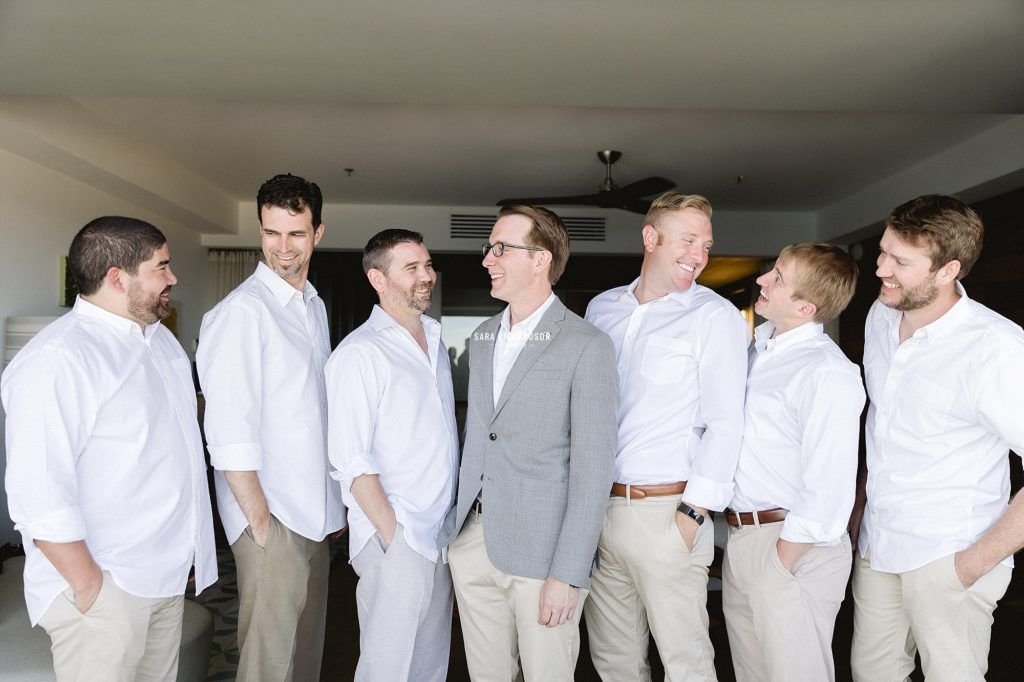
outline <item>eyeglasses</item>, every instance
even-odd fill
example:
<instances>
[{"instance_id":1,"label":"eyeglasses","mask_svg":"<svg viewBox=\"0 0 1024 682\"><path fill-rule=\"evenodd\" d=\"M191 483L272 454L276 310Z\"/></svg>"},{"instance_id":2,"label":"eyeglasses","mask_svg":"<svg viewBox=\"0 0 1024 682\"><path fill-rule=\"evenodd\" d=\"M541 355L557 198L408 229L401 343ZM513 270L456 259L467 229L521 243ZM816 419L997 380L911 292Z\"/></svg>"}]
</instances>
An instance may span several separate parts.
<instances>
[{"instance_id":1,"label":"eyeglasses","mask_svg":"<svg viewBox=\"0 0 1024 682\"><path fill-rule=\"evenodd\" d=\"M493 252L493 254L496 258L500 258L507 248L513 248L536 252L545 251L541 248L500 242L493 243L486 243L481 246L482 255L486 257L489 252Z\"/></svg>"}]
</instances>

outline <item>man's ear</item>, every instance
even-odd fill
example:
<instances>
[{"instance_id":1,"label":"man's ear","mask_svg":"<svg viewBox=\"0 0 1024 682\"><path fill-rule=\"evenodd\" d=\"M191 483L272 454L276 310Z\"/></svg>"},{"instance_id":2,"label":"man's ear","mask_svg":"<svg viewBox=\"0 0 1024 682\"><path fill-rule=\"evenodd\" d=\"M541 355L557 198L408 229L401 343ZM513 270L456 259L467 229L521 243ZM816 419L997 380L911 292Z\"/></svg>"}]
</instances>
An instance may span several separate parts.
<instances>
[{"instance_id":1,"label":"man's ear","mask_svg":"<svg viewBox=\"0 0 1024 682\"><path fill-rule=\"evenodd\" d=\"M797 314L803 319L813 319L817 312L817 308L815 304L809 301L803 300L797 309Z\"/></svg>"},{"instance_id":2,"label":"man's ear","mask_svg":"<svg viewBox=\"0 0 1024 682\"><path fill-rule=\"evenodd\" d=\"M540 272L550 267L552 260L552 255L549 251L543 250L545 251L534 252L532 253L535 272Z\"/></svg>"},{"instance_id":3,"label":"man's ear","mask_svg":"<svg viewBox=\"0 0 1024 682\"><path fill-rule=\"evenodd\" d=\"M642 238L645 252L652 252L659 242L659 235L655 227L648 223L643 227L642 234Z\"/></svg>"},{"instance_id":4,"label":"man's ear","mask_svg":"<svg viewBox=\"0 0 1024 682\"><path fill-rule=\"evenodd\" d=\"M383 272L372 267L367 273L367 277L371 285L378 294L383 293L386 288L386 277Z\"/></svg>"},{"instance_id":5,"label":"man's ear","mask_svg":"<svg viewBox=\"0 0 1024 682\"><path fill-rule=\"evenodd\" d=\"M322 222L314 231L313 236L313 241L314 247L318 245L324 234L325 230L325 226Z\"/></svg>"},{"instance_id":6,"label":"man's ear","mask_svg":"<svg viewBox=\"0 0 1024 682\"><path fill-rule=\"evenodd\" d=\"M945 284L956 280L961 269L961 262L955 259L948 262L939 269L937 275L940 279L941 283Z\"/></svg>"},{"instance_id":7,"label":"man's ear","mask_svg":"<svg viewBox=\"0 0 1024 682\"><path fill-rule=\"evenodd\" d=\"M126 273L121 269L115 266L111 266L107 271L104 277L104 283L114 291L121 293L126 293L128 286L126 279Z\"/></svg>"}]
</instances>

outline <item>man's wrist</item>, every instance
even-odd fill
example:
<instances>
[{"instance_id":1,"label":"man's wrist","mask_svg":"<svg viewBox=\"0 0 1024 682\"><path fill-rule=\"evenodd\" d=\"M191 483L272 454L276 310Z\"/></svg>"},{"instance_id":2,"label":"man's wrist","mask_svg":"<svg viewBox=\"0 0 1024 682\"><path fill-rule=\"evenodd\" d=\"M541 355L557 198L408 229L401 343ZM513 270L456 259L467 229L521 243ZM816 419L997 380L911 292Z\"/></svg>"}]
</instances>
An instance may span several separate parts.
<instances>
[{"instance_id":1,"label":"man's wrist","mask_svg":"<svg viewBox=\"0 0 1024 682\"><path fill-rule=\"evenodd\" d=\"M698 525L702 525L706 519L707 515L707 511L701 508L693 506L681 501L677 507L677 512L681 513L695 521Z\"/></svg>"}]
</instances>

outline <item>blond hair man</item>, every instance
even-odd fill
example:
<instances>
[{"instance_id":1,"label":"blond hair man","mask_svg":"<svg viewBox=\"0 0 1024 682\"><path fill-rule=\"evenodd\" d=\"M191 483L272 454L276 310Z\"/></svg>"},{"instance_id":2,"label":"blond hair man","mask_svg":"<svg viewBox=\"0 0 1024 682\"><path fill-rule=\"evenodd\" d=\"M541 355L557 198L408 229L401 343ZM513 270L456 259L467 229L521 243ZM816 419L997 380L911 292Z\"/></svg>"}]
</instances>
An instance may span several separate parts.
<instances>
[{"instance_id":1,"label":"blond hair man","mask_svg":"<svg viewBox=\"0 0 1024 682\"><path fill-rule=\"evenodd\" d=\"M723 606L737 681L814 682L835 679L831 644L836 615L843 600L850 571L850 544L846 527L854 499L858 454L859 419L866 399L859 372L822 328L844 310L853 295L859 271L854 261L838 247L818 242L786 246L770 270L756 280L761 289L754 310L768 321L756 328L750 351L742 442L735 480L735 494L725 518L730 526L723 570Z\"/></svg>"},{"instance_id":2,"label":"blond hair man","mask_svg":"<svg viewBox=\"0 0 1024 682\"><path fill-rule=\"evenodd\" d=\"M722 510L732 497L732 479L740 444L748 332L744 321L732 303L695 282L707 262L712 243L711 205L703 196L668 192L654 201L641 231L644 255L640 276L633 283L604 292L592 301L585 317L612 338L621 386L614 479L599 545L599 563L585 611L594 665L604 680L650 680L647 652L650 633L655 637L668 680L712 680L716 677L706 609L708 569L714 554L713 524L706 521L707 509Z\"/></svg>"}]
</instances>

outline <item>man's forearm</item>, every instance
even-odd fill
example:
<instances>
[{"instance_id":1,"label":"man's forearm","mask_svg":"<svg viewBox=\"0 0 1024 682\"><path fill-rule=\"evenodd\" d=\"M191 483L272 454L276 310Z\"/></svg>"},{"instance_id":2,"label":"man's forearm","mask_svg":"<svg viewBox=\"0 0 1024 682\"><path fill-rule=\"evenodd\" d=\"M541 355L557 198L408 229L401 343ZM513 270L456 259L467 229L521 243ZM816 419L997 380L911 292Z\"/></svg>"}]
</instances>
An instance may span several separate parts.
<instances>
[{"instance_id":1,"label":"man's forearm","mask_svg":"<svg viewBox=\"0 0 1024 682\"><path fill-rule=\"evenodd\" d=\"M1024 547L1024 495L1018 494L1001 517L975 544L959 553L956 559L958 572L962 581L967 587L988 572L1007 557Z\"/></svg>"},{"instance_id":2,"label":"man's forearm","mask_svg":"<svg viewBox=\"0 0 1024 682\"><path fill-rule=\"evenodd\" d=\"M350 490L362 510L370 521L385 544L390 545L397 527L397 521L394 510L387 498L381 484L379 475L371 474L365 474L356 477L353 481Z\"/></svg>"},{"instance_id":3,"label":"man's forearm","mask_svg":"<svg viewBox=\"0 0 1024 682\"><path fill-rule=\"evenodd\" d=\"M235 498L251 527L263 529L269 522L270 512L256 471L225 471L225 477Z\"/></svg>"},{"instance_id":4,"label":"man's forearm","mask_svg":"<svg viewBox=\"0 0 1024 682\"><path fill-rule=\"evenodd\" d=\"M75 595L75 606L83 612L89 609L98 594L102 585L102 571L95 562L84 540L64 543L35 540L35 544L72 588Z\"/></svg>"}]
</instances>

